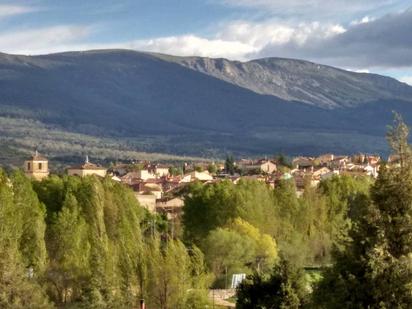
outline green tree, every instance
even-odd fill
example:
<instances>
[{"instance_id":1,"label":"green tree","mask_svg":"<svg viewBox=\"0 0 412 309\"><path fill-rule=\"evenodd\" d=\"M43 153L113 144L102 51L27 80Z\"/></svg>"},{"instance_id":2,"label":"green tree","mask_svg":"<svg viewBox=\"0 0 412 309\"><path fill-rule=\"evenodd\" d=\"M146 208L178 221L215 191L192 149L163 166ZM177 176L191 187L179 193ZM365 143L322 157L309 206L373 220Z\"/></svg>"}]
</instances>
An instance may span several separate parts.
<instances>
[{"instance_id":1,"label":"green tree","mask_svg":"<svg viewBox=\"0 0 412 309\"><path fill-rule=\"evenodd\" d=\"M31 181L20 171L17 171L12 174L10 179L13 190L14 203L16 211L15 216L19 218L19 227L17 229L21 231L19 245L19 249L22 254L23 261L26 267L33 267L37 273L41 273L44 271L46 264L47 256L45 240L45 229L46 231L45 217L46 211L44 205L40 203L32 187Z\"/></svg>"},{"instance_id":2,"label":"green tree","mask_svg":"<svg viewBox=\"0 0 412 309\"><path fill-rule=\"evenodd\" d=\"M147 281L145 287L145 293L148 299L148 305L154 308L164 309L181 308L191 308L190 304L206 303L206 286L202 285L209 283L204 277L206 273L203 267L201 252L194 248L194 255L190 256L187 249L180 241L170 240L163 243L156 237L151 240L147 245L146 249L148 272Z\"/></svg>"},{"instance_id":3,"label":"green tree","mask_svg":"<svg viewBox=\"0 0 412 309\"><path fill-rule=\"evenodd\" d=\"M210 174L216 174L218 170L217 166L215 165L217 164L212 163L208 165L207 169Z\"/></svg>"},{"instance_id":4,"label":"green tree","mask_svg":"<svg viewBox=\"0 0 412 309\"><path fill-rule=\"evenodd\" d=\"M244 238L250 239L253 243L253 247L250 252L253 252L253 261L250 265L252 269L258 272L264 272L271 269L276 261L278 256L278 252L276 242L270 235L262 233L255 227L249 223L237 217L233 222L229 223L228 228L236 232Z\"/></svg>"},{"instance_id":5,"label":"green tree","mask_svg":"<svg viewBox=\"0 0 412 309\"><path fill-rule=\"evenodd\" d=\"M89 308L96 308L129 307L135 305L141 293L139 289L141 275L146 272L143 256L143 239L140 224L143 218L144 211L139 205L132 191L124 186L108 178L102 179L92 176L82 178L65 176L62 178L54 177L36 184L35 188L39 196L45 204L49 216L47 232L47 247L49 254L49 264L47 270L47 279L49 295L58 305L79 303Z\"/></svg>"},{"instance_id":6,"label":"green tree","mask_svg":"<svg viewBox=\"0 0 412 309\"><path fill-rule=\"evenodd\" d=\"M199 246L206 237L210 231L218 227L222 227L231 219L237 218L236 204L233 198L235 188L232 182L228 181L223 181L219 183L205 186L200 183L195 183L190 185L188 194L186 194L183 214L184 234L184 241L189 244L193 243Z\"/></svg>"},{"instance_id":7,"label":"green tree","mask_svg":"<svg viewBox=\"0 0 412 309\"><path fill-rule=\"evenodd\" d=\"M252 264L254 262L255 254L255 244L251 238L243 236L235 231L225 228L218 228L215 230L211 231L208 237L207 237L203 246L207 263L215 275L221 278L224 276L239 272L244 272L248 270L248 264Z\"/></svg>"},{"instance_id":8,"label":"green tree","mask_svg":"<svg viewBox=\"0 0 412 309\"><path fill-rule=\"evenodd\" d=\"M225 169L226 173L233 175L236 171L236 167L235 162L233 156L227 156L226 160L225 161Z\"/></svg>"},{"instance_id":9,"label":"green tree","mask_svg":"<svg viewBox=\"0 0 412 309\"><path fill-rule=\"evenodd\" d=\"M283 259L274 267L273 271L269 277L261 274L255 274L247 277L239 286L237 290L237 299L236 308L243 309L263 309L270 308L293 309L302 308L307 301L308 292L306 288L306 284L303 271L301 269L294 267Z\"/></svg>"},{"instance_id":10,"label":"green tree","mask_svg":"<svg viewBox=\"0 0 412 309\"><path fill-rule=\"evenodd\" d=\"M336 261L333 267L325 272L324 280L320 283L314 295L315 304L321 308L410 308L412 304L412 259L412 166L409 154L410 149L407 143L407 128L399 117L395 117L394 126L390 128L388 135L389 142L395 154L401 157L401 165L388 167L381 165L378 178L372 187L370 197L366 195L359 195L356 201L352 228L349 232L349 238L344 244L344 251L336 251Z\"/></svg>"},{"instance_id":11,"label":"green tree","mask_svg":"<svg viewBox=\"0 0 412 309\"><path fill-rule=\"evenodd\" d=\"M231 221L237 218L240 218L259 228L263 232L272 236L277 227L275 213L274 198L272 190L265 184L257 181L248 181L242 180L236 185L229 181L224 181L209 185L205 185L198 183L191 185L185 198L185 202L183 215L184 235L185 242L189 244L194 242L198 247L211 231L219 227L224 227Z\"/></svg>"},{"instance_id":12,"label":"green tree","mask_svg":"<svg viewBox=\"0 0 412 309\"><path fill-rule=\"evenodd\" d=\"M48 245L50 260L47 276L48 281L51 282L50 289L57 303L64 304L74 301L79 301L82 293L82 288L90 274L89 268L90 248L90 244L88 238L88 228L86 222L81 213L76 197L71 193L67 193L62 209L57 215L50 229Z\"/></svg>"},{"instance_id":13,"label":"green tree","mask_svg":"<svg viewBox=\"0 0 412 309\"><path fill-rule=\"evenodd\" d=\"M0 308L40 308L40 309L52 307L38 281L39 277L39 272L44 262L43 244L39 243L44 235L41 235L42 227L37 231L34 226L32 230L28 225L30 218L26 209L21 208L27 206L21 204L22 200L15 196L13 190L23 193L24 188L29 189L28 184L22 179L18 179L19 175L15 175L13 183L1 169L0 171ZM42 212L36 213L36 209L34 209L35 215L32 224L39 223L36 215ZM32 254L37 253L41 255L37 258ZM35 199L31 201L36 207ZM35 242L33 244L27 243L31 241ZM20 180L25 184L21 185ZM29 230L26 233L25 228Z\"/></svg>"}]
</instances>

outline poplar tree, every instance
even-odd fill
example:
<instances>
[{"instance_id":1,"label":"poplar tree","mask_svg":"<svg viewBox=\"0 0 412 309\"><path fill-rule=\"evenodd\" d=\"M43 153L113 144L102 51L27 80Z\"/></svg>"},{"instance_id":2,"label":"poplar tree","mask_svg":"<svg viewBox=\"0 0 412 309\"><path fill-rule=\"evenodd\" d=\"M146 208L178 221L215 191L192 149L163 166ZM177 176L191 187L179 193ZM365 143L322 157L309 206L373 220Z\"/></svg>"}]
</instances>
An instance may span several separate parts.
<instances>
[{"instance_id":1,"label":"poplar tree","mask_svg":"<svg viewBox=\"0 0 412 309\"><path fill-rule=\"evenodd\" d=\"M46 296L38 282L38 270L44 262L35 259L29 249L32 248L36 253L38 242L41 242L42 235L34 233L26 224L30 219L21 208L27 205L16 204L16 199L13 182L8 178L4 172L0 169L0 308L38 308L40 309L52 307L48 301ZM26 242L31 240L36 244L32 246ZM16 188L17 193L22 188ZM28 239L23 239L23 236L28 237ZM37 218L34 218L34 225ZM28 229L27 234L24 228ZM43 243L40 247L45 247ZM17 185L18 181L14 183Z\"/></svg>"}]
</instances>

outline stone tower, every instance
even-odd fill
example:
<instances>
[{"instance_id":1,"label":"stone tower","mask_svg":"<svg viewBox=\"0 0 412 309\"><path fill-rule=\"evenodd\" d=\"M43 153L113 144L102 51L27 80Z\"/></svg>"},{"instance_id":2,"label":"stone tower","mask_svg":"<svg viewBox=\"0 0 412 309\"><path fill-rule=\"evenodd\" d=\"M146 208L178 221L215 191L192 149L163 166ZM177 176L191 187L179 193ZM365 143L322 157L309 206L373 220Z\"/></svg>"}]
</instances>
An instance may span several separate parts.
<instances>
[{"instance_id":1,"label":"stone tower","mask_svg":"<svg viewBox=\"0 0 412 309\"><path fill-rule=\"evenodd\" d=\"M41 180L44 178L48 177L49 173L48 165L48 161L45 157L40 155L36 150L35 154L28 160L24 162L24 170L26 175L33 178L37 180Z\"/></svg>"}]
</instances>

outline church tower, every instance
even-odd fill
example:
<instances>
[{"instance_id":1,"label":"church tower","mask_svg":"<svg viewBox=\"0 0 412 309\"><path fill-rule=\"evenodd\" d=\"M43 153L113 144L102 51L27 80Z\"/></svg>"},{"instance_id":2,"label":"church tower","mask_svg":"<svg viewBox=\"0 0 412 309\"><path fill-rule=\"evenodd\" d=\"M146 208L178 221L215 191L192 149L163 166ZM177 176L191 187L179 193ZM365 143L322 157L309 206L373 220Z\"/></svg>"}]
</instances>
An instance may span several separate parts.
<instances>
[{"instance_id":1,"label":"church tower","mask_svg":"<svg viewBox=\"0 0 412 309\"><path fill-rule=\"evenodd\" d=\"M37 150L36 150L35 154L28 160L24 162L24 168L25 174L29 177L31 177L37 180L41 180L44 178L48 177L49 173L48 165L48 161L45 157L40 155Z\"/></svg>"}]
</instances>

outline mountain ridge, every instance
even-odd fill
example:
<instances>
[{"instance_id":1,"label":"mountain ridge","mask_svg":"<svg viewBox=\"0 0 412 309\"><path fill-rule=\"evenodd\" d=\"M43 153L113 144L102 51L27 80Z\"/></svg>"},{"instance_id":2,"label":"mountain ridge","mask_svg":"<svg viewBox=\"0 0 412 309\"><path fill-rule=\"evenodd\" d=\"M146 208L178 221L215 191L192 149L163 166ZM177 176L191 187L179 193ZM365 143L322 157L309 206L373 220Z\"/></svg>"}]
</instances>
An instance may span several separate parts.
<instances>
[{"instance_id":1,"label":"mountain ridge","mask_svg":"<svg viewBox=\"0 0 412 309\"><path fill-rule=\"evenodd\" d=\"M281 58L266 58L244 62L198 57L182 57L126 50L94 50L82 52L69 52L32 56L0 54L0 117L31 120L57 127L59 131L84 134L96 138L117 139L132 150L208 156L211 152L222 157L225 153L254 154L285 152L291 154L330 151L350 152L361 151L387 151L382 143L386 125L391 121L391 110L399 110L407 120L412 120L412 87L388 77L364 73L355 73L306 61ZM8 131L4 133L27 151L28 143L8 125ZM59 156L59 152L49 145L42 145L47 149ZM65 151L71 152L68 146Z\"/></svg>"}]
</instances>

